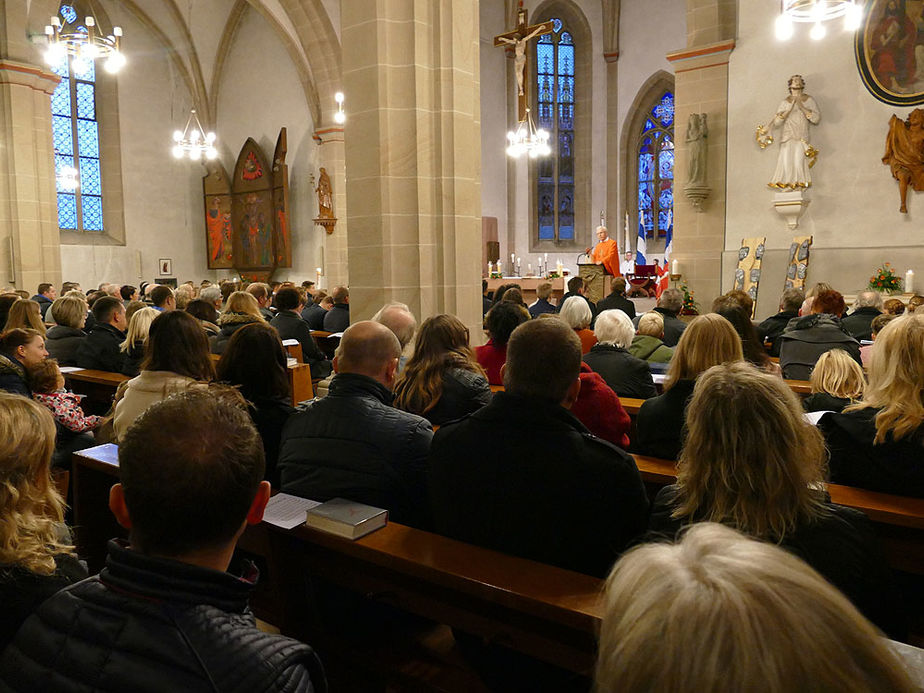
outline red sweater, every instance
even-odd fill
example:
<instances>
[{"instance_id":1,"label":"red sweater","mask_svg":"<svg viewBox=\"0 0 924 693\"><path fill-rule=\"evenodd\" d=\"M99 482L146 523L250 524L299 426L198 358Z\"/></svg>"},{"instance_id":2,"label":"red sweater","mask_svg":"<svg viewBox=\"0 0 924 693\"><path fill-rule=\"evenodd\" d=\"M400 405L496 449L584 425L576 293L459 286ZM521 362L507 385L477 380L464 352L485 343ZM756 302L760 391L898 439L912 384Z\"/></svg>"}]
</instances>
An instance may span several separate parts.
<instances>
[{"instance_id":1,"label":"red sweater","mask_svg":"<svg viewBox=\"0 0 924 693\"><path fill-rule=\"evenodd\" d=\"M506 360L507 344L497 346L492 339L484 346L475 347L476 358L481 366L485 369L487 376L490 385L503 385L500 371Z\"/></svg>"},{"instance_id":2,"label":"red sweater","mask_svg":"<svg viewBox=\"0 0 924 693\"><path fill-rule=\"evenodd\" d=\"M586 363L582 362L580 376L581 388L578 400L571 406L571 412L577 418L595 435L626 450L629 445L630 418L614 391L609 387L600 375L592 371Z\"/></svg>"}]
</instances>

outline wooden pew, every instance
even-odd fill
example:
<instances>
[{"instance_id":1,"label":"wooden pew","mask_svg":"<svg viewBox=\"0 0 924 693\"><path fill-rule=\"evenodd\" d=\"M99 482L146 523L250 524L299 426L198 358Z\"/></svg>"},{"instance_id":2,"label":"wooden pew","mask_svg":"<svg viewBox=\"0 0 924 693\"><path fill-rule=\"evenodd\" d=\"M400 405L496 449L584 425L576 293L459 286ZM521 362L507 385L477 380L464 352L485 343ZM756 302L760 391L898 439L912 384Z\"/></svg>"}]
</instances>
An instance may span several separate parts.
<instances>
[{"instance_id":1,"label":"wooden pew","mask_svg":"<svg viewBox=\"0 0 924 693\"><path fill-rule=\"evenodd\" d=\"M332 336L334 333L322 330L312 330L311 334L315 339L322 352L329 359L333 359L337 348L340 342L340 336Z\"/></svg>"}]
</instances>

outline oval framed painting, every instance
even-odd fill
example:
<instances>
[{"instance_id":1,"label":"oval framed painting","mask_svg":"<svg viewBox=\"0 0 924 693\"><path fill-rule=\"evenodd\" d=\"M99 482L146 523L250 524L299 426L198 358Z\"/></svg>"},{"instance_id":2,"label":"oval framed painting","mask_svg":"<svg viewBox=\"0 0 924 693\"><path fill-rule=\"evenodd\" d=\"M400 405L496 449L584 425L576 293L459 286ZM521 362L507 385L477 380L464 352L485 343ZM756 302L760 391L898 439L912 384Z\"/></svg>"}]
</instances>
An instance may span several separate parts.
<instances>
[{"instance_id":1,"label":"oval framed painting","mask_svg":"<svg viewBox=\"0 0 924 693\"><path fill-rule=\"evenodd\" d=\"M870 93L881 102L896 106L912 106L924 103L924 0L868 0L864 20L855 37L855 55L860 76Z\"/></svg>"}]
</instances>

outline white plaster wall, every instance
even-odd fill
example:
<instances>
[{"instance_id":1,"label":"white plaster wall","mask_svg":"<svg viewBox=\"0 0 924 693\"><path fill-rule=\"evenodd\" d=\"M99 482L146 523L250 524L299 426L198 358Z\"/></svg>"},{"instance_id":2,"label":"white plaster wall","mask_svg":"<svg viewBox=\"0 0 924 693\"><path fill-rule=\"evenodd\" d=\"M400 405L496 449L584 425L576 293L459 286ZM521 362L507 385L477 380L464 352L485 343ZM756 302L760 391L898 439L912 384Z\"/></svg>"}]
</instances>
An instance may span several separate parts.
<instances>
[{"instance_id":1,"label":"white plaster wall","mask_svg":"<svg viewBox=\"0 0 924 693\"><path fill-rule=\"evenodd\" d=\"M853 52L853 35L844 32L836 21L828 23L828 36L820 42L808 38L808 26L797 26L795 36L785 44L774 39L772 22L777 10L772 3L748 3L748 12L739 12L739 37L729 65L728 158L728 192L723 290L731 284L735 264L731 256L743 237L767 236L767 250L787 250L794 234L814 236L808 282L829 281L846 294L862 287L879 262L890 261L901 270L924 271L921 222L924 217L924 195L909 192L909 214L900 214L897 182L892 179L889 168L881 162L889 118L893 113L905 118L911 109L888 106L876 100L861 83ZM807 81L807 92L815 98L822 115L821 124L811 130L811 143L821 151L812 175L811 201L796 230L791 232L771 206L773 193L765 186L775 167L778 149L776 144L762 152L753 138L757 123L767 123L787 91L788 76L801 73ZM785 261L772 275L763 272L757 315L771 313L776 304L784 281Z\"/></svg>"},{"instance_id":2,"label":"white plaster wall","mask_svg":"<svg viewBox=\"0 0 924 693\"><path fill-rule=\"evenodd\" d=\"M494 36L504 31L504 2L481 2L480 7L480 34L481 144L482 179L481 183L482 215L498 218L498 237L501 242L502 258L506 249L507 221L507 158L504 150L506 145L506 134L510 127L507 121L506 69L508 61L502 48L493 46Z\"/></svg>"}]
</instances>

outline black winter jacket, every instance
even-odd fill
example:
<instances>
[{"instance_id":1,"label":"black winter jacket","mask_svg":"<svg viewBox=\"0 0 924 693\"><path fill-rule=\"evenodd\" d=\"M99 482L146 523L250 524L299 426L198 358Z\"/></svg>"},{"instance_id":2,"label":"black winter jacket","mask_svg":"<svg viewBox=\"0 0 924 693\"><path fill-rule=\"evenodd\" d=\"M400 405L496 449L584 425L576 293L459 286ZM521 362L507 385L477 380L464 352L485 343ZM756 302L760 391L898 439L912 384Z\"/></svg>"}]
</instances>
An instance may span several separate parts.
<instances>
[{"instance_id":1,"label":"black winter jacket","mask_svg":"<svg viewBox=\"0 0 924 693\"><path fill-rule=\"evenodd\" d=\"M810 314L790 321L785 332L781 336L780 363L784 379L808 380L820 355L834 348L844 349L857 363L862 365L861 361L858 341L848 334L838 318L830 314Z\"/></svg>"},{"instance_id":2,"label":"black winter jacket","mask_svg":"<svg viewBox=\"0 0 924 693\"><path fill-rule=\"evenodd\" d=\"M636 420L637 436L632 446L633 451L667 460L677 459L685 438L685 413L688 401L692 395L695 381L691 380L680 380L675 383L673 387L662 394L646 401L641 406Z\"/></svg>"},{"instance_id":3,"label":"black winter jacket","mask_svg":"<svg viewBox=\"0 0 924 693\"><path fill-rule=\"evenodd\" d=\"M48 330L45 340L45 345L50 357L56 359L61 366L75 366L77 349L88 335L82 330L61 325L56 325Z\"/></svg>"},{"instance_id":4,"label":"black winter jacket","mask_svg":"<svg viewBox=\"0 0 924 693\"><path fill-rule=\"evenodd\" d=\"M856 340L871 340L871 323L877 316L881 314L880 310L874 307L867 306L856 309L853 313L841 319L843 328L852 335Z\"/></svg>"},{"instance_id":5,"label":"black winter jacket","mask_svg":"<svg viewBox=\"0 0 924 693\"><path fill-rule=\"evenodd\" d=\"M350 324L350 309L349 304L334 304L325 314L323 320L323 330L333 333L337 333L345 331Z\"/></svg>"},{"instance_id":6,"label":"black winter jacket","mask_svg":"<svg viewBox=\"0 0 924 693\"><path fill-rule=\"evenodd\" d=\"M213 354L223 354L232 335L239 329L245 325L249 324L265 322L263 319L246 313L222 313L218 320L219 328L219 332L217 336L210 338L210 349Z\"/></svg>"},{"instance_id":7,"label":"black winter jacket","mask_svg":"<svg viewBox=\"0 0 924 693\"><path fill-rule=\"evenodd\" d=\"M27 382L25 368L14 357L7 354L0 353L0 391L3 391L31 398L32 396L31 390Z\"/></svg>"},{"instance_id":8,"label":"black winter jacket","mask_svg":"<svg viewBox=\"0 0 924 693\"><path fill-rule=\"evenodd\" d=\"M332 365L320 350L311 334L311 328L299 315L291 311L282 311L269 322L277 331L282 340L295 339L301 344L304 362L310 365L312 379L322 379L328 377L332 371Z\"/></svg>"},{"instance_id":9,"label":"black winter jacket","mask_svg":"<svg viewBox=\"0 0 924 693\"><path fill-rule=\"evenodd\" d=\"M150 692L159 691L209 692L326 691L326 684L320 662L309 646L279 635L258 632L247 602L255 584L256 570L248 564L249 574L241 577L170 560L147 556L110 542L107 565L99 575L66 588L49 599L29 618L0 661L0 685L15 691L48 691L81 693L92 690Z\"/></svg>"},{"instance_id":10,"label":"black winter jacket","mask_svg":"<svg viewBox=\"0 0 924 693\"><path fill-rule=\"evenodd\" d=\"M125 375L132 377L139 375L141 363L145 355L145 345L143 339L133 343L124 354L123 366L121 372Z\"/></svg>"},{"instance_id":11,"label":"black winter jacket","mask_svg":"<svg viewBox=\"0 0 924 693\"><path fill-rule=\"evenodd\" d=\"M610 344L595 344L588 353L584 355L583 360L592 370L600 375L611 389L620 397L647 399L658 395L656 390L648 363L631 355L627 350Z\"/></svg>"},{"instance_id":12,"label":"black winter jacket","mask_svg":"<svg viewBox=\"0 0 924 693\"><path fill-rule=\"evenodd\" d=\"M450 368L443 373L442 382L442 393L435 406L423 415L434 425L438 426L476 411L490 402L492 397L490 386L486 378L480 375L461 368Z\"/></svg>"},{"instance_id":13,"label":"black winter jacket","mask_svg":"<svg viewBox=\"0 0 924 693\"><path fill-rule=\"evenodd\" d=\"M636 308L634 303L623 294L613 291L606 297L597 303L597 308L598 314L610 309L617 309L621 310L631 319L636 318Z\"/></svg>"},{"instance_id":14,"label":"black winter jacket","mask_svg":"<svg viewBox=\"0 0 924 693\"><path fill-rule=\"evenodd\" d=\"M591 575L605 576L621 552L644 531L649 505L634 459L614 445L592 435L580 421L559 404L498 391L491 403L468 417L440 428L435 435L430 457L433 510L438 532L459 540Z\"/></svg>"},{"instance_id":15,"label":"black winter jacket","mask_svg":"<svg viewBox=\"0 0 924 693\"><path fill-rule=\"evenodd\" d=\"M341 372L332 379L327 397L304 404L290 419L283 430L278 466L283 491L318 501L341 497L389 510L389 519L428 530L429 524L427 456L433 432L427 419L393 408L393 394L377 381L364 375Z\"/></svg>"},{"instance_id":16,"label":"black winter jacket","mask_svg":"<svg viewBox=\"0 0 924 693\"><path fill-rule=\"evenodd\" d=\"M771 356L779 357L781 345L780 337L792 319L798 317L798 311L782 311L779 313L767 318L756 327L757 332L762 342L768 342L772 344L769 352Z\"/></svg>"},{"instance_id":17,"label":"black winter jacket","mask_svg":"<svg viewBox=\"0 0 924 693\"><path fill-rule=\"evenodd\" d=\"M320 304L313 303L312 305L305 307L301 313L301 317L308 325L311 330L324 331L324 318L328 311L323 308Z\"/></svg>"},{"instance_id":18,"label":"black winter jacket","mask_svg":"<svg viewBox=\"0 0 924 693\"><path fill-rule=\"evenodd\" d=\"M125 334L108 323L98 323L78 346L76 356L77 366L82 368L99 370L117 373L121 372L124 360L124 354L120 351L121 345L125 338Z\"/></svg>"}]
</instances>

